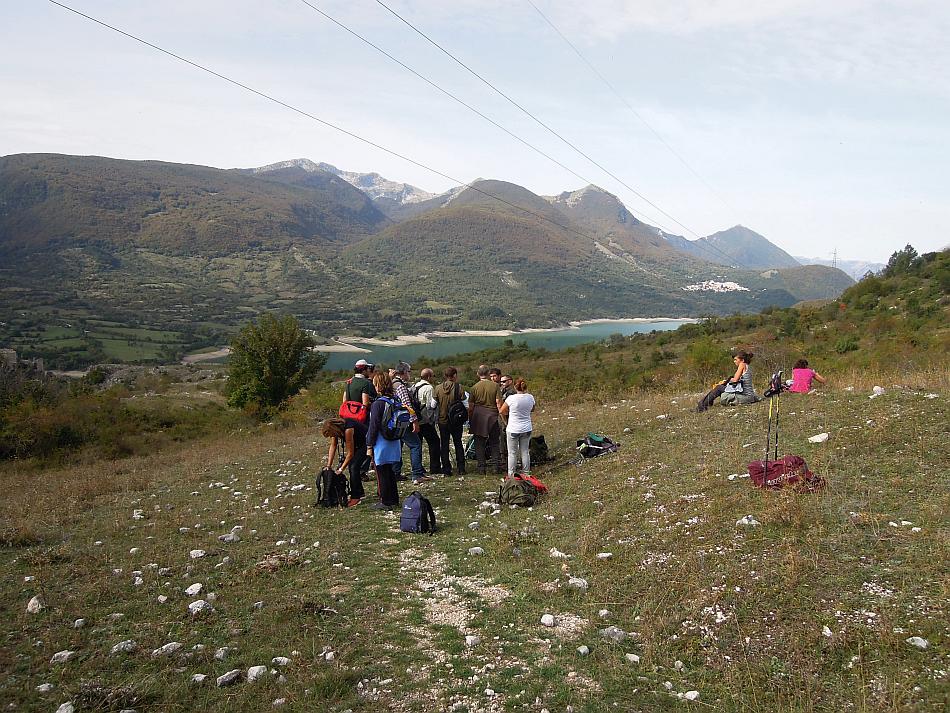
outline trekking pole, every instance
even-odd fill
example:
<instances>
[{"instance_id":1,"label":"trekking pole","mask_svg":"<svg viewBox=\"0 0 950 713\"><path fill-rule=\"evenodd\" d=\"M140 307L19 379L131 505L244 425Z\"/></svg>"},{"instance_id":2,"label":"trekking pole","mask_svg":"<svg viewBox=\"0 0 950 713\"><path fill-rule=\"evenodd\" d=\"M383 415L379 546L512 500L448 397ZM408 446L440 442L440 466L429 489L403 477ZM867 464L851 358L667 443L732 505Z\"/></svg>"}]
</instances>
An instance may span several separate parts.
<instances>
[{"instance_id":1,"label":"trekking pole","mask_svg":"<svg viewBox=\"0 0 950 713\"><path fill-rule=\"evenodd\" d=\"M765 470L765 476L767 479L769 456L771 445L771 430L773 410L773 401L774 397L769 397L769 413L768 417L767 440L764 462Z\"/></svg>"},{"instance_id":2,"label":"trekking pole","mask_svg":"<svg viewBox=\"0 0 950 713\"><path fill-rule=\"evenodd\" d=\"M779 425L780 403L780 395L775 397L776 402L775 417L775 433L776 431L774 450L774 460L778 461L779 435Z\"/></svg>"}]
</instances>

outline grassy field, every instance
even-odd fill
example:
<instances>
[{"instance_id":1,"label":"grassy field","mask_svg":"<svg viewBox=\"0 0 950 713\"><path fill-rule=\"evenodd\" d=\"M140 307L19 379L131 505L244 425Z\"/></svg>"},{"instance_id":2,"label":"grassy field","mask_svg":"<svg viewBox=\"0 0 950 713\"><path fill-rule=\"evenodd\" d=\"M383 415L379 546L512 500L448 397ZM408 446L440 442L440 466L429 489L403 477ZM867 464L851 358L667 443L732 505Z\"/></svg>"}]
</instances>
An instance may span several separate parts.
<instances>
[{"instance_id":1,"label":"grassy field","mask_svg":"<svg viewBox=\"0 0 950 713\"><path fill-rule=\"evenodd\" d=\"M727 711L944 711L950 703L950 496L947 385L903 374L884 382L885 395L869 400L871 381L838 382L836 389L813 397L782 396L782 452L801 454L829 483L821 493L759 492L743 476L746 462L762 456L767 405L692 413L698 394L630 392L605 403L543 403L535 421L559 459L538 471L552 489L548 501L532 510L491 510L496 478L439 479L424 487L440 518L435 537L399 533L398 517L361 506L338 512L314 509L312 484L326 450L314 428L263 429L141 458L80 465L39 475L9 466L0 473L6 495L1 504L2 630L0 701L11 709L49 711L70 700L78 710L201 711L267 710L281 700L286 711L644 711L689 709ZM574 440L590 429L608 433L622 444L621 452L575 466L567 463ZM268 670L260 680L218 689L215 677L261 664ZM200 598L212 602L213 613L192 617L187 606ZM612 643L600 632L613 625L624 638ZM38 594L46 608L28 614L27 603ZM570 576L587 580L586 592L568 587ZM55 653L75 651L65 664L49 663ZM183 645L170 655L155 651L172 641ZM831 435L822 445L805 440L822 431ZM736 526L745 514L762 523L753 527ZM133 641L127 653L109 653L121 641ZM905 642L916 635L928 641L926 650ZM220 542L239 525L240 542ZM539 623L546 612L557 617L554 628ZM203 587L197 596L183 592L194 583Z\"/></svg>"}]
</instances>

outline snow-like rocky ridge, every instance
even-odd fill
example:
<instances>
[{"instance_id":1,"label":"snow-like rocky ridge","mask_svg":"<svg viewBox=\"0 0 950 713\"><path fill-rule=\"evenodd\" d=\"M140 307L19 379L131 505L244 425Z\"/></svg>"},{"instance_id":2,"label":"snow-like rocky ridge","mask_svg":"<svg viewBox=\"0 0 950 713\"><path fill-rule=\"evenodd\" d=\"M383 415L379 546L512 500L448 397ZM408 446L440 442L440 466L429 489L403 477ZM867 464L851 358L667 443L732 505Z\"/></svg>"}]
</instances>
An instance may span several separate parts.
<instances>
[{"instance_id":1,"label":"snow-like rocky ridge","mask_svg":"<svg viewBox=\"0 0 950 713\"><path fill-rule=\"evenodd\" d=\"M749 291L749 289L734 282L705 281L689 285L682 288L684 291L693 292L715 292L722 293L736 291Z\"/></svg>"},{"instance_id":2,"label":"snow-like rocky ridge","mask_svg":"<svg viewBox=\"0 0 950 713\"><path fill-rule=\"evenodd\" d=\"M365 193L372 199L386 198L391 199L401 204L415 203L431 199L437 195L422 190L409 184L391 181L375 173L362 173L345 171L326 163L316 163L308 159L293 159L251 169L253 173L264 173L287 168L298 168L310 172L325 171L341 178Z\"/></svg>"}]
</instances>

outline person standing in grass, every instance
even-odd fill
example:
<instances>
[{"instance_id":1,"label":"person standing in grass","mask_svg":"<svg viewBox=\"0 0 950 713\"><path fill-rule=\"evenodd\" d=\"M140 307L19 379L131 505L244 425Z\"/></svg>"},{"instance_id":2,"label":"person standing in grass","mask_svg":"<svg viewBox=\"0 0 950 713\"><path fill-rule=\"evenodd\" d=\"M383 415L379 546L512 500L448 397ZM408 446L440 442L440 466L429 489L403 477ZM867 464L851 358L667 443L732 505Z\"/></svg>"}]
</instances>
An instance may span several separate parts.
<instances>
[{"instance_id":1,"label":"person standing in grass","mask_svg":"<svg viewBox=\"0 0 950 713\"><path fill-rule=\"evenodd\" d=\"M455 402L464 403L466 393L458 383L458 372L456 368L449 366L444 371L444 381L432 390L434 403L430 402L437 411L437 418L441 447L441 457L444 475L452 476L452 469L450 455L450 440L454 443L456 458L457 471L460 476L466 475L465 460L465 450L462 437L465 419L461 418L458 422L453 423L450 418L450 409Z\"/></svg>"},{"instance_id":2,"label":"person standing in grass","mask_svg":"<svg viewBox=\"0 0 950 713\"><path fill-rule=\"evenodd\" d=\"M479 381L470 389L469 406L469 421L471 431L475 438L475 449L478 468L481 474L487 473L489 460L498 473L503 472L498 458L500 429L499 424L499 413L502 403L499 385L489 378L489 368L483 364L477 371Z\"/></svg>"},{"instance_id":3,"label":"person standing in grass","mask_svg":"<svg viewBox=\"0 0 950 713\"><path fill-rule=\"evenodd\" d=\"M531 465L530 460L530 440L533 427L531 415L536 406L536 399L528 392L526 382L522 377L514 382L514 393L507 397L501 407L500 412L501 416L507 417L506 434L507 444L507 469L509 478L515 475L519 454L522 466L522 472L529 473Z\"/></svg>"},{"instance_id":4,"label":"person standing in grass","mask_svg":"<svg viewBox=\"0 0 950 713\"><path fill-rule=\"evenodd\" d=\"M789 388L789 392L800 393L809 393L812 387L812 382L816 381L821 384L826 384L826 379L809 367L807 359L800 359L794 364L792 384Z\"/></svg>"},{"instance_id":5,"label":"person standing in grass","mask_svg":"<svg viewBox=\"0 0 950 713\"><path fill-rule=\"evenodd\" d=\"M418 417L412 405L409 390L409 386L411 382L411 367L409 363L400 361L392 372L392 382L395 398L409 411L412 428L404 436L401 442L409 448L412 480L415 485L432 480L426 476L423 465L422 444L419 434L420 428ZM395 468L397 480L401 479L402 459Z\"/></svg>"},{"instance_id":6,"label":"person standing in grass","mask_svg":"<svg viewBox=\"0 0 950 713\"><path fill-rule=\"evenodd\" d=\"M420 380L413 385L412 389L415 393L417 402L419 406L418 420L419 424L419 434L426 442L429 453L430 475L443 474L445 469L442 459L442 452L440 438L437 428L438 418L438 411L432 404L434 389L432 382L435 374L431 368L424 368L420 373Z\"/></svg>"},{"instance_id":7,"label":"person standing in grass","mask_svg":"<svg viewBox=\"0 0 950 713\"><path fill-rule=\"evenodd\" d=\"M374 509L395 510L400 504L396 478L395 465L401 461L402 442L398 439L389 441L383 434L383 415L388 403L400 403L395 398L392 380L384 371L374 376L374 385L379 396L371 407L366 442L366 453L373 456L375 463L380 501L372 506Z\"/></svg>"},{"instance_id":8,"label":"person standing in grass","mask_svg":"<svg viewBox=\"0 0 950 713\"><path fill-rule=\"evenodd\" d=\"M367 427L356 419L335 417L323 421L322 435L329 439L330 443L326 467L341 475L349 468L350 496L348 507L357 506L365 495L362 480L362 469L364 460L368 460L366 444ZM344 458L338 468L334 468L333 464L341 443L343 444Z\"/></svg>"}]
</instances>

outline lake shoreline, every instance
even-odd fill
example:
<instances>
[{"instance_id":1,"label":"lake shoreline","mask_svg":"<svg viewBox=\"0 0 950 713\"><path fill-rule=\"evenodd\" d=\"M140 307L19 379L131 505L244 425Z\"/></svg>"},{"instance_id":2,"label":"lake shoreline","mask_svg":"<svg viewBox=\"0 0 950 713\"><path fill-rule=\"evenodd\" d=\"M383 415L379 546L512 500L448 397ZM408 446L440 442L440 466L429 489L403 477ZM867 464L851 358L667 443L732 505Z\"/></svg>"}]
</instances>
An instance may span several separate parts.
<instances>
[{"instance_id":1,"label":"lake shoreline","mask_svg":"<svg viewBox=\"0 0 950 713\"><path fill-rule=\"evenodd\" d=\"M366 353L372 350L357 346L362 344L383 347L399 347L432 343L434 339L450 337L515 337L522 335L574 330L586 325L597 324L643 324L667 322L680 322L684 324L699 322L697 318L648 317L644 318L604 318L570 321L567 325L547 328L528 328L520 330L482 330L434 331L411 335L400 335L392 339L338 335L333 337L332 344L315 346L316 351Z\"/></svg>"}]
</instances>

